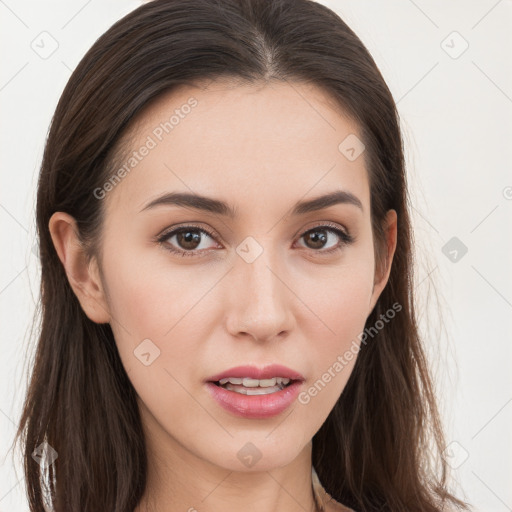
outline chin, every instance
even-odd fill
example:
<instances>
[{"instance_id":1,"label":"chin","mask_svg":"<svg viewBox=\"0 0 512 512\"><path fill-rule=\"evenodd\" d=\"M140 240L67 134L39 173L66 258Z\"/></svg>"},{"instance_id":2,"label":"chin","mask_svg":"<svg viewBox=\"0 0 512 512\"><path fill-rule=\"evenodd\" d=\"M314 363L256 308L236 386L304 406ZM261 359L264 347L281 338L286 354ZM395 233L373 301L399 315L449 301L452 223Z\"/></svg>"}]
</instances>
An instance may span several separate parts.
<instances>
[{"instance_id":1,"label":"chin","mask_svg":"<svg viewBox=\"0 0 512 512\"><path fill-rule=\"evenodd\" d=\"M230 430L234 437L223 443L217 439L208 444L208 453L205 458L214 464L227 470L237 472L251 472L268 471L289 465L299 456L307 445L308 441L304 442L304 432L291 432L285 429L279 435L272 433L272 429L278 430L282 428L274 426L257 431L252 430L248 431L241 430L237 432ZM212 453L212 446L216 447Z\"/></svg>"}]
</instances>

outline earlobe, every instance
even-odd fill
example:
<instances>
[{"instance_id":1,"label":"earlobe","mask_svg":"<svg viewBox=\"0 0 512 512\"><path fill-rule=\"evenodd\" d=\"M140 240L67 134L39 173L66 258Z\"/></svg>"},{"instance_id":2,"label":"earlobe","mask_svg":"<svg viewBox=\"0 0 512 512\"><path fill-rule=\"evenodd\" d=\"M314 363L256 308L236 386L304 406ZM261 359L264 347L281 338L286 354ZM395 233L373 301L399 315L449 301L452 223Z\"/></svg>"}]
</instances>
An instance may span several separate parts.
<instances>
[{"instance_id":1,"label":"earlobe","mask_svg":"<svg viewBox=\"0 0 512 512\"><path fill-rule=\"evenodd\" d=\"M96 259L88 263L84 249L79 238L75 219L67 213L61 212L55 212L49 222L49 228L53 243L59 258L65 270L68 280L84 311L90 320L96 323L110 323L110 317L108 306L97 266Z\"/></svg>"},{"instance_id":2,"label":"earlobe","mask_svg":"<svg viewBox=\"0 0 512 512\"><path fill-rule=\"evenodd\" d=\"M385 287L388 281L396 248L397 240L397 215L394 209L388 211L385 219L386 245L384 259L384 264L380 266L375 275L375 279L368 314L370 314L374 307L381 293Z\"/></svg>"}]
</instances>

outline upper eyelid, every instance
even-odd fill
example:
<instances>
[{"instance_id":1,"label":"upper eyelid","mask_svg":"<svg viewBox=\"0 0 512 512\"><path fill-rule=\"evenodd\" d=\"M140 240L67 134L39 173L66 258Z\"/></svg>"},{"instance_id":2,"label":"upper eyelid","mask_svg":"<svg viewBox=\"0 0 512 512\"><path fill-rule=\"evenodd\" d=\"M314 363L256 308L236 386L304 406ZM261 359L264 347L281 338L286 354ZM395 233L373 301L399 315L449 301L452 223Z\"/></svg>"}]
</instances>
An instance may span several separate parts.
<instances>
[{"instance_id":1,"label":"upper eyelid","mask_svg":"<svg viewBox=\"0 0 512 512\"><path fill-rule=\"evenodd\" d=\"M219 237L208 229L202 226L196 225L193 223L188 223L165 230L159 235L156 236L157 240L166 240L178 232L183 229L192 228L202 232L208 235L215 241L219 243L217 239L222 237ZM300 237L312 230L324 227L330 228L333 230L338 230L346 234L346 236L355 241L355 238L346 227L331 221L318 221L319 223L302 230L295 234L293 238ZM187 252L193 252L192 250Z\"/></svg>"},{"instance_id":2,"label":"upper eyelid","mask_svg":"<svg viewBox=\"0 0 512 512\"><path fill-rule=\"evenodd\" d=\"M345 233L350 236L350 230L341 224L330 221L318 221L318 223L311 226L305 229L302 229L296 233L295 237L300 234L301 236L308 232L312 230L317 229L324 227L330 228L341 231Z\"/></svg>"},{"instance_id":3,"label":"upper eyelid","mask_svg":"<svg viewBox=\"0 0 512 512\"><path fill-rule=\"evenodd\" d=\"M166 239L180 231L189 228L195 229L204 233L215 239L216 235L207 228L201 226L197 226L193 224L184 224L184 225L171 228L163 230L160 234L155 237L159 240Z\"/></svg>"}]
</instances>

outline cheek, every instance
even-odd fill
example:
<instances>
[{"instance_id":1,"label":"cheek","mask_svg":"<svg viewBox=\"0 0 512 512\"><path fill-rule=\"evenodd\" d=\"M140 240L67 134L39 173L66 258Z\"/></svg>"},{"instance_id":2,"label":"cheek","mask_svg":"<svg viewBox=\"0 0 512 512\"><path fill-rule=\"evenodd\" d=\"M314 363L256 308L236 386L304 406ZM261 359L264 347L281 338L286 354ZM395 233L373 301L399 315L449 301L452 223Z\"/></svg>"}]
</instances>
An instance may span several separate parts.
<instances>
[{"instance_id":1,"label":"cheek","mask_svg":"<svg viewBox=\"0 0 512 512\"><path fill-rule=\"evenodd\" d=\"M331 320L332 328L341 343L356 336L363 328L367 317L372 287L372 283L366 273L358 274L354 270L349 272L347 276L340 279L340 282L334 285L332 291L328 294L330 299L329 304L326 304Z\"/></svg>"},{"instance_id":2,"label":"cheek","mask_svg":"<svg viewBox=\"0 0 512 512\"><path fill-rule=\"evenodd\" d=\"M329 351L342 347L345 342L356 336L364 329L364 325L369 312L373 286L373 258L364 253L355 252L341 264L315 272L296 281L303 283L297 291L309 311L303 318L304 324L315 330L317 334L309 333L308 340L320 339L325 348L329 348Z\"/></svg>"},{"instance_id":3,"label":"cheek","mask_svg":"<svg viewBox=\"0 0 512 512\"><path fill-rule=\"evenodd\" d=\"M138 395L150 410L164 423L175 415L176 410L190 410L198 405L189 396L190 383L186 380L189 372L194 371L191 363L197 359L198 350L191 324L193 318L197 322L194 306L207 290L205 282L199 290L194 285L194 280L189 272L163 265L154 261L148 262L149 256L132 251L129 257L112 261L106 271L109 277L108 284L111 311L116 320L111 324L122 363Z\"/></svg>"},{"instance_id":4,"label":"cheek","mask_svg":"<svg viewBox=\"0 0 512 512\"><path fill-rule=\"evenodd\" d=\"M167 262L163 250L155 247L147 250L131 250L123 252L127 255L105 263L110 301L109 305L112 314L118 322L123 324L135 339L150 337L161 338L173 328L194 306L202 292L198 285L202 288L204 281L195 277L197 273L189 269L193 267L182 267Z\"/></svg>"},{"instance_id":5,"label":"cheek","mask_svg":"<svg viewBox=\"0 0 512 512\"><path fill-rule=\"evenodd\" d=\"M156 248L143 250L126 249L122 250L116 245L115 258L104 261L104 273L108 276L107 283L110 310L113 320L111 324L122 362L133 381L141 372L145 376L147 368L168 367L168 359L174 363L169 367L186 368L194 356L193 333L186 326L190 327L190 321L195 313L194 309L202 296L206 294L214 276L197 276L197 272L167 263L162 251ZM143 346L147 348L143 353L151 353L145 358L156 361L146 368L137 357ZM148 373L144 379L150 378ZM154 380L153 385L159 385Z\"/></svg>"},{"instance_id":6,"label":"cheek","mask_svg":"<svg viewBox=\"0 0 512 512\"><path fill-rule=\"evenodd\" d=\"M307 388L300 403L316 410L321 417L326 417L342 392L357 360L360 344L360 336L364 329L369 310L373 281L373 259L366 253L347 259L345 264L332 269L329 275L316 280L316 288L313 278L304 281L299 293L309 308L301 319L307 345L303 348L308 352L311 366L311 373ZM317 288L322 283L322 289Z\"/></svg>"}]
</instances>

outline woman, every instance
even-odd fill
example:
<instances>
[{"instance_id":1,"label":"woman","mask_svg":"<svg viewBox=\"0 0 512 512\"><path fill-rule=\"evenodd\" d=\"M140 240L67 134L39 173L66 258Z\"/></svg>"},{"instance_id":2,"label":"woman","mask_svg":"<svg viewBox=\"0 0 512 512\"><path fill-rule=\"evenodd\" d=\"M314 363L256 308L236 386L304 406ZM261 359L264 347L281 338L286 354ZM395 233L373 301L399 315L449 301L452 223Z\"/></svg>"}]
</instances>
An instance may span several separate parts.
<instances>
[{"instance_id":1,"label":"woman","mask_svg":"<svg viewBox=\"0 0 512 512\"><path fill-rule=\"evenodd\" d=\"M412 239L399 120L392 96L366 47L338 16L324 6L305 0L155 0L134 10L100 37L73 72L57 107L45 149L38 188L37 219L42 269L42 326L33 373L18 433L25 449L25 472L31 512L50 504L56 512L272 510L437 511L467 506L448 492L443 435L415 317L412 282Z\"/></svg>"}]
</instances>

